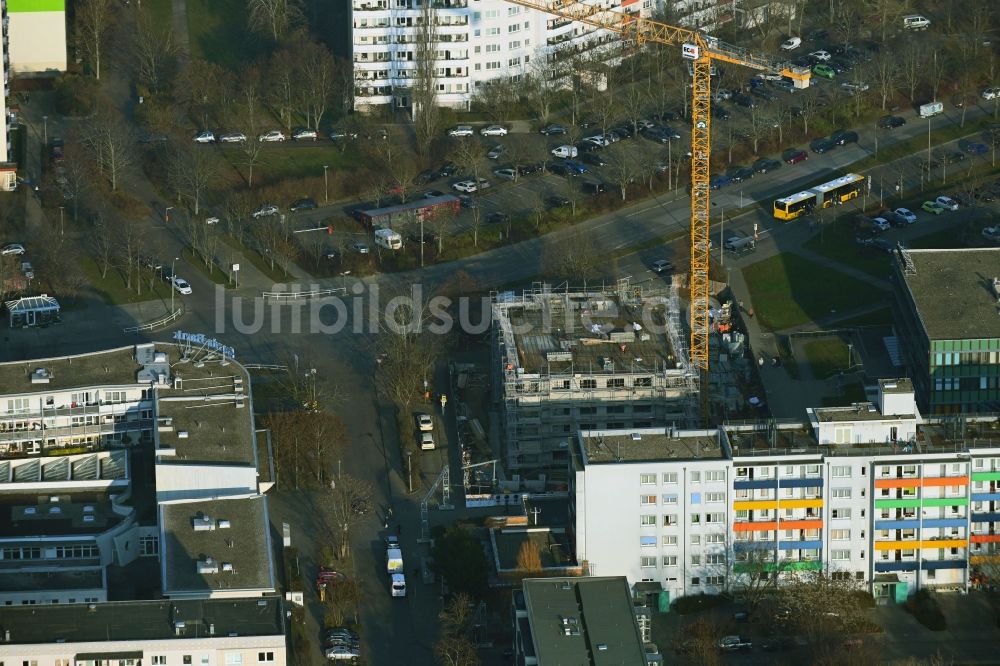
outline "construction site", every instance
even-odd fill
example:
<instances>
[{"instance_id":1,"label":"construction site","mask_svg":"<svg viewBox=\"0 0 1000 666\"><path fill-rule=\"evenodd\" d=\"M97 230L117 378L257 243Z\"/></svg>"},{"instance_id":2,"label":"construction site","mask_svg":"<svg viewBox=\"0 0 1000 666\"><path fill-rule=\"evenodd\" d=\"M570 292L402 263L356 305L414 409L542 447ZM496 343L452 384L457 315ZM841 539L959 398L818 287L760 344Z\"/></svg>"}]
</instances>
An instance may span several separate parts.
<instances>
[{"instance_id":1,"label":"construction site","mask_svg":"<svg viewBox=\"0 0 1000 666\"><path fill-rule=\"evenodd\" d=\"M745 357L743 336L732 331L730 305L712 308L712 373L707 377L709 402L704 405L700 388L705 379L689 359L687 313L678 295L681 279L668 286L661 283L637 285L626 278L602 289L576 289L539 284L521 293L506 292L494 295L492 303L492 400L500 411L496 457L502 462L508 482L520 489L537 491L566 489L568 469L568 443L577 431L671 426L684 429L700 424L705 406L710 414L732 413L745 403L741 386L750 379L753 364Z\"/></svg>"}]
</instances>

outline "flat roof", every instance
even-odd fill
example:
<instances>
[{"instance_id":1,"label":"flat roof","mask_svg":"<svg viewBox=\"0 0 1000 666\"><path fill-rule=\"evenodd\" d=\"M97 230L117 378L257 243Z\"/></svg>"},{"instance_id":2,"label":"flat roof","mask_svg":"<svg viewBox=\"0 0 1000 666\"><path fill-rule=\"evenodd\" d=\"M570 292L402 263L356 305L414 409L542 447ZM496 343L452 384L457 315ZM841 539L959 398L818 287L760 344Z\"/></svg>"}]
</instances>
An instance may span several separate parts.
<instances>
[{"instance_id":1,"label":"flat roof","mask_svg":"<svg viewBox=\"0 0 1000 666\"><path fill-rule=\"evenodd\" d=\"M532 543L537 546L543 568L576 566L576 561L569 538L564 534L555 533L547 529L538 529L511 527L494 530L493 536L500 568L505 571L518 570L518 557L523 544Z\"/></svg>"},{"instance_id":2,"label":"flat roof","mask_svg":"<svg viewBox=\"0 0 1000 666\"><path fill-rule=\"evenodd\" d=\"M215 636L278 636L284 634L283 610L279 597L264 597L209 600L169 600L110 602L94 604L92 609L82 604L29 605L5 607L3 611L2 628L10 633L10 644L48 644L60 641L67 643L139 641L208 637L210 625L214 625ZM177 622L183 622L184 626L178 629Z\"/></svg>"},{"instance_id":3,"label":"flat roof","mask_svg":"<svg viewBox=\"0 0 1000 666\"><path fill-rule=\"evenodd\" d=\"M896 255L897 267L916 306L918 316L931 340L1000 338L1000 322L998 296L993 292L992 279L1000 276L1000 248L980 249L930 250L908 250L906 254L912 263L913 270L907 270L904 257Z\"/></svg>"},{"instance_id":4,"label":"flat roof","mask_svg":"<svg viewBox=\"0 0 1000 666\"><path fill-rule=\"evenodd\" d=\"M583 444L587 464L697 459L722 458L723 453L718 434L714 431L679 431L675 433L668 429L641 429L633 431L595 431L581 432L580 437Z\"/></svg>"},{"instance_id":5,"label":"flat roof","mask_svg":"<svg viewBox=\"0 0 1000 666\"><path fill-rule=\"evenodd\" d=\"M889 421L912 420L916 418L915 414L886 416L879 411L877 403L856 403L850 406L839 407L817 408L813 410L820 423L839 422L870 421Z\"/></svg>"},{"instance_id":6,"label":"flat roof","mask_svg":"<svg viewBox=\"0 0 1000 666\"><path fill-rule=\"evenodd\" d=\"M60 590L70 591L79 590L98 590L104 588L104 580L103 569L86 570L30 572L16 570L0 572L0 592Z\"/></svg>"},{"instance_id":7,"label":"flat roof","mask_svg":"<svg viewBox=\"0 0 1000 666\"><path fill-rule=\"evenodd\" d=\"M884 378L878 380L879 388L880 392L884 394L905 394L914 392L913 384L910 378Z\"/></svg>"},{"instance_id":8,"label":"flat roof","mask_svg":"<svg viewBox=\"0 0 1000 666\"><path fill-rule=\"evenodd\" d=\"M105 385L138 385L137 376L140 366L135 360L134 346L122 348L72 356L57 357L0 363L0 395L10 394L51 392L72 388ZM48 383L32 383L31 374L42 367L50 373Z\"/></svg>"},{"instance_id":9,"label":"flat roof","mask_svg":"<svg viewBox=\"0 0 1000 666\"><path fill-rule=\"evenodd\" d=\"M548 666L617 666L646 664L645 651L633 610L633 602L625 577L588 577L578 578L564 577L560 578L529 579L523 580L523 589L535 651L539 663Z\"/></svg>"},{"instance_id":10,"label":"flat roof","mask_svg":"<svg viewBox=\"0 0 1000 666\"><path fill-rule=\"evenodd\" d=\"M120 515L114 511L111 496L122 494L125 489L119 488L103 492L97 491L70 492L58 489L50 491L16 492L16 484L10 484L15 487L10 491L0 492L0 537L51 537L75 535L93 535L102 533L121 523L126 516ZM119 506L131 506L129 501L120 501Z\"/></svg>"},{"instance_id":11,"label":"flat roof","mask_svg":"<svg viewBox=\"0 0 1000 666\"><path fill-rule=\"evenodd\" d=\"M650 303L649 309L662 315L666 303L647 298L636 308L620 299L614 293L558 294L547 293L515 302L499 303L501 312L512 332L520 369L527 373L565 374L586 373L608 374L619 373L650 373L676 367L676 360L667 336L642 325L643 317L657 316L643 310L644 305ZM665 326L659 315L658 326Z\"/></svg>"},{"instance_id":12,"label":"flat roof","mask_svg":"<svg viewBox=\"0 0 1000 666\"><path fill-rule=\"evenodd\" d=\"M254 497L160 504L161 551L164 593L226 591L239 590L272 590L275 586L266 497L259 495ZM198 562L207 562L210 557L218 572L198 572ZM203 519L211 529L195 530L195 520Z\"/></svg>"},{"instance_id":13,"label":"flat roof","mask_svg":"<svg viewBox=\"0 0 1000 666\"><path fill-rule=\"evenodd\" d=\"M241 409L233 399L190 399L174 400L161 398L158 402L158 417L169 417L172 421L172 431L159 431L159 448L174 449L177 453L168 460L190 462L207 462L255 464L255 438L252 428L252 416L248 401Z\"/></svg>"}]
</instances>

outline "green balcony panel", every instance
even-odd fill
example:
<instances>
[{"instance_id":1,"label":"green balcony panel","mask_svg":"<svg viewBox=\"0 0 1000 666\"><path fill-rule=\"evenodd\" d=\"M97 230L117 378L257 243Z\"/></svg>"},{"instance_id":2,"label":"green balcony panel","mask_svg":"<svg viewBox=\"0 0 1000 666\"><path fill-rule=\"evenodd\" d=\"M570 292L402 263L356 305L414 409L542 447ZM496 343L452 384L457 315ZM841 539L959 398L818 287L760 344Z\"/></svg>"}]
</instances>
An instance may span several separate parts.
<instances>
[{"instance_id":1,"label":"green balcony panel","mask_svg":"<svg viewBox=\"0 0 1000 666\"><path fill-rule=\"evenodd\" d=\"M968 504L968 499L963 497L955 497L951 498L925 498L922 502L922 506L929 507L956 506L964 506Z\"/></svg>"},{"instance_id":2,"label":"green balcony panel","mask_svg":"<svg viewBox=\"0 0 1000 666\"><path fill-rule=\"evenodd\" d=\"M989 481L1000 480L1000 471L995 472L972 472L972 481Z\"/></svg>"},{"instance_id":3,"label":"green balcony panel","mask_svg":"<svg viewBox=\"0 0 1000 666\"><path fill-rule=\"evenodd\" d=\"M875 508L918 508L922 501L918 498L916 499L881 499L875 500Z\"/></svg>"}]
</instances>

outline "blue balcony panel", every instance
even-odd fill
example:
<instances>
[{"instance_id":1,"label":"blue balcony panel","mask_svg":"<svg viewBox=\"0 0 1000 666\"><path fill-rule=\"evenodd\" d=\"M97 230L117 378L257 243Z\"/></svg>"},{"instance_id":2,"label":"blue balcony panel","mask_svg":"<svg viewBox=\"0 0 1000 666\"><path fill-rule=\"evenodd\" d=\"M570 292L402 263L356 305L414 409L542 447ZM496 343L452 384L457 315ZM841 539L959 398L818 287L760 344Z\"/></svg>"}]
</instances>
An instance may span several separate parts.
<instances>
[{"instance_id":1,"label":"blue balcony panel","mask_svg":"<svg viewBox=\"0 0 1000 666\"><path fill-rule=\"evenodd\" d=\"M971 501L1000 501L1000 493L971 493Z\"/></svg>"},{"instance_id":2,"label":"blue balcony panel","mask_svg":"<svg viewBox=\"0 0 1000 666\"><path fill-rule=\"evenodd\" d=\"M916 561L892 561L888 562L876 562L874 566L876 572L897 572L916 571L918 566Z\"/></svg>"},{"instance_id":3,"label":"blue balcony panel","mask_svg":"<svg viewBox=\"0 0 1000 666\"><path fill-rule=\"evenodd\" d=\"M874 522L874 529L878 530L887 529L885 530L906 529L918 529L920 525L920 521L916 519L907 519L903 520L878 520Z\"/></svg>"},{"instance_id":4,"label":"blue balcony panel","mask_svg":"<svg viewBox=\"0 0 1000 666\"><path fill-rule=\"evenodd\" d=\"M764 479L762 480L738 480L734 481L734 490L740 490L777 489L777 484L776 480L770 479Z\"/></svg>"},{"instance_id":5,"label":"blue balcony panel","mask_svg":"<svg viewBox=\"0 0 1000 666\"><path fill-rule=\"evenodd\" d=\"M782 488L793 488L816 487L823 487L825 481L821 478L794 478L790 479L781 479L778 485Z\"/></svg>"},{"instance_id":6,"label":"blue balcony panel","mask_svg":"<svg viewBox=\"0 0 1000 666\"><path fill-rule=\"evenodd\" d=\"M772 550L776 547L774 541L736 541L734 544L734 552L740 552L752 550Z\"/></svg>"},{"instance_id":7,"label":"blue balcony panel","mask_svg":"<svg viewBox=\"0 0 1000 666\"><path fill-rule=\"evenodd\" d=\"M1000 522L1000 513L992 512L994 513L979 513L973 512L971 515L971 522Z\"/></svg>"},{"instance_id":8,"label":"blue balcony panel","mask_svg":"<svg viewBox=\"0 0 1000 666\"><path fill-rule=\"evenodd\" d=\"M780 541L777 547L781 550L814 549L822 549L822 540L810 540L808 541Z\"/></svg>"},{"instance_id":9,"label":"blue balcony panel","mask_svg":"<svg viewBox=\"0 0 1000 666\"><path fill-rule=\"evenodd\" d=\"M940 518L938 519L924 519L922 523L924 528L947 528L956 527L958 528L965 527L966 523L966 518Z\"/></svg>"},{"instance_id":10,"label":"blue balcony panel","mask_svg":"<svg viewBox=\"0 0 1000 666\"><path fill-rule=\"evenodd\" d=\"M921 565L921 569L928 570L951 569L962 569L967 568L967 560L924 560Z\"/></svg>"}]
</instances>

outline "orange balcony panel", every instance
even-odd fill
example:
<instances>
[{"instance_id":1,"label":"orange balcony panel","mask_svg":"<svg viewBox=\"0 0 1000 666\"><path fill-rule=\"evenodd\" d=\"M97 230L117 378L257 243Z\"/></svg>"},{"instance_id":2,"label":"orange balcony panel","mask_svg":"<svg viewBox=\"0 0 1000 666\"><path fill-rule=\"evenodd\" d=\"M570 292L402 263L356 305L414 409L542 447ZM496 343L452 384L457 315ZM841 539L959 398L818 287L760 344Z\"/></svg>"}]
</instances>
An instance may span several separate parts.
<instances>
[{"instance_id":1,"label":"orange balcony panel","mask_svg":"<svg viewBox=\"0 0 1000 666\"><path fill-rule=\"evenodd\" d=\"M779 500L778 508L783 509L812 508L819 508L823 506L823 499L819 498L815 498L811 499L783 499Z\"/></svg>"},{"instance_id":2,"label":"orange balcony panel","mask_svg":"<svg viewBox=\"0 0 1000 666\"><path fill-rule=\"evenodd\" d=\"M738 522L733 524L733 528L734 532L745 532L768 531L773 531L778 529L778 523L774 521L769 521L765 522Z\"/></svg>"},{"instance_id":3,"label":"orange balcony panel","mask_svg":"<svg viewBox=\"0 0 1000 666\"><path fill-rule=\"evenodd\" d=\"M970 541L974 543L996 543L1000 542L1000 534L996 534L976 535L975 534L970 536Z\"/></svg>"},{"instance_id":4,"label":"orange balcony panel","mask_svg":"<svg viewBox=\"0 0 1000 666\"><path fill-rule=\"evenodd\" d=\"M924 478L921 485L925 487L939 487L964 486L968 485L969 481L968 477L935 477L933 478Z\"/></svg>"},{"instance_id":5,"label":"orange balcony panel","mask_svg":"<svg viewBox=\"0 0 1000 666\"><path fill-rule=\"evenodd\" d=\"M921 480L916 478L910 478L906 479L877 479L875 482L875 488L897 488L918 487Z\"/></svg>"},{"instance_id":6,"label":"orange balcony panel","mask_svg":"<svg viewBox=\"0 0 1000 666\"><path fill-rule=\"evenodd\" d=\"M823 525L823 521L820 519L803 519L801 520L783 520L780 522L779 529L783 530L822 529Z\"/></svg>"},{"instance_id":7,"label":"orange balcony panel","mask_svg":"<svg viewBox=\"0 0 1000 666\"><path fill-rule=\"evenodd\" d=\"M733 507L734 510L774 510L778 508L778 502L775 500L741 500L734 502Z\"/></svg>"}]
</instances>

